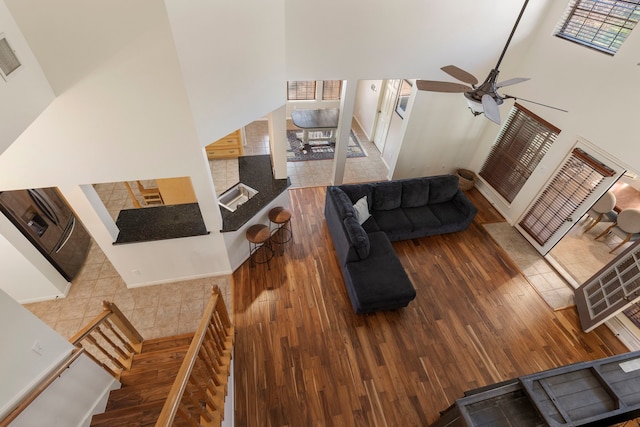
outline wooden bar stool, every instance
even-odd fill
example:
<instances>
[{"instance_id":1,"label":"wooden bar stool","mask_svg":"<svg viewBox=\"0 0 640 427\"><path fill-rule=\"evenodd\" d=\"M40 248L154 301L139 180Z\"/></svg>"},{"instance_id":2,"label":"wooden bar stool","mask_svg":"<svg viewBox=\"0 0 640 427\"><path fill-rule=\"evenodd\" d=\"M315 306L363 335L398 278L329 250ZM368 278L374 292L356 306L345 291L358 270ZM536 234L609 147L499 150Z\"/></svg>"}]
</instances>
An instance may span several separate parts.
<instances>
[{"instance_id":1,"label":"wooden bar stool","mask_svg":"<svg viewBox=\"0 0 640 427\"><path fill-rule=\"evenodd\" d=\"M280 245L283 253L284 249L281 245L283 245L292 239L292 232L290 224L291 216L292 216L290 211L283 207L279 206L269 210L268 216L270 223L269 227L271 235L271 241L275 244Z\"/></svg>"},{"instance_id":2,"label":"wooden bar stool","mask_svg":"<svg viewBox=\"0 0 640 427\"><path fill-rule=\"evenodd\" d=\"M256 224L249 227L246 232L246 238L249 242L250 250L249 259L250 257L250 267L253 267L257 264L263 264L266 262L270 271L270 266L269 262L273 256L274 252L270 244L270 239L271 235L269 226L262 224ZM263 260L257 260L256 254L260 248L263 248Z\"/></svg>"}]
</instances>

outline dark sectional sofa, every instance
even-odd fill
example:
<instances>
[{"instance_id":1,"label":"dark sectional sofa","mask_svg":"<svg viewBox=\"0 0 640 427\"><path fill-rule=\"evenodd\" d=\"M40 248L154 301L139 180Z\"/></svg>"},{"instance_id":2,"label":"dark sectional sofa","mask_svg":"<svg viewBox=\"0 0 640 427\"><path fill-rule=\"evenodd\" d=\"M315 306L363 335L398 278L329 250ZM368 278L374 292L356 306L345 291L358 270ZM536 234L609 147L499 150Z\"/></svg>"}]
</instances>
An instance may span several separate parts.
<instances>
[{"instance_id":1,"label":"dark sectional sofa","mask_svg":"<svg viewBox=\"0 0 640 427\"><path fill-rule=\"evenodd\" d=\"M465 230L471 223L477 212L476 208L458 187L458 178L453 175L435 176L360 184L350 184L326 187L325 216L342 271L348 293L355 312L359 314L406 307L416 296L416 291L394 250L391 242ZM361 200L365 195L367 204Z\"/></svg>"}]
</instances>

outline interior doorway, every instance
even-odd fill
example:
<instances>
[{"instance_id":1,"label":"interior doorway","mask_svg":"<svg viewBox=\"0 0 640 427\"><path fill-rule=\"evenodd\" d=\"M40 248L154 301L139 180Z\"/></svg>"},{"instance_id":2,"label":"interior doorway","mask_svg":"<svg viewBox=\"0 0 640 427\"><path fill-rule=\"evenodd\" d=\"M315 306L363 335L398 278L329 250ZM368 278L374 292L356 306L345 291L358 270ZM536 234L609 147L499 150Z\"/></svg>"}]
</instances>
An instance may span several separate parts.
<instances>
[{"instance_id":1,"label":"interior doorway","mask_svg":"<svg viewBox=\"0 0 640 427\"><path fill-rule=\"evenodd\" d=\"M391 80L386 80L382 86L384 91L380 97L375 129L372 139L381 154L383 152L385 144L398 94L402 80L400 79L389 79Z\"/></svg>"}]
</instances>

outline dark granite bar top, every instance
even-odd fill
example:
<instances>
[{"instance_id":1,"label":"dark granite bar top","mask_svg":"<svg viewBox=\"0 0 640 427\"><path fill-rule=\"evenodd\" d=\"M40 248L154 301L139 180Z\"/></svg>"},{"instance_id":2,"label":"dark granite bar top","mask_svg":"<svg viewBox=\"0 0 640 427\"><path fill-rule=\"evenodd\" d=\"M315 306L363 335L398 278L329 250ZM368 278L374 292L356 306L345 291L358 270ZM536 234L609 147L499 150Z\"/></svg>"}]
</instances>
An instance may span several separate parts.
<instances>
[{"instance_id":1,"label":"dark granite bar top","mask_svg":"<svg viewBox=\"0 0 640 427\"><path fill-rule=\"evenodd\" d=\"M114 244L118 244L151 241L205 235L209 233L206 229L198 203L188 203L190 204L169 205L130 209L120 211L116 223L120 231Z\"/></svg>"},{"instance_id":2,"label":"dark granite bar top","mask_svg":"<svg viewBox=\"0 0 640 427\"><path fill-rule=\"evenodd\" d=\"M253 156L242 156L238 158L239 181L258 191L259 193L237 208L236 212L231 212L220 206L223 223L222 232L236 231L255 216L259 211L289 187L290 183L289 179L274 179L273 176L270 155L257 155Z\"/></svg>"}]
</instances>

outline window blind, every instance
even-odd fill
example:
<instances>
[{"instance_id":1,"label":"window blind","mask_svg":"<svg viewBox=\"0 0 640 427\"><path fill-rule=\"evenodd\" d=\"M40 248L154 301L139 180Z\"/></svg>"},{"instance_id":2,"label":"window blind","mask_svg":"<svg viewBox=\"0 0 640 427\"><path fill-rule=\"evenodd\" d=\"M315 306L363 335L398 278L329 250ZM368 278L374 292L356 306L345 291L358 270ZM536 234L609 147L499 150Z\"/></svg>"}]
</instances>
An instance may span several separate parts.
<instances>
[{"instance_id":1,"label":"window blind","mask_svg":"<svg viewBox=\"0 0 640 427\"><path fill-rule=\"evenodd\" d=\"M287 81L287 100L316 100L316 80L310 81Z\"/></svg>"},{"instance_id":2,"label":"window blind","mask_svg":"<svg viewBox=\"0 0 640 427\"><path fill-rule=\"evenodd\" d=\"M612 55L615 54L640 19L640 0L572 0L569 5L556 31L556 36L575 42Z\"/></svg>"},{"instance_id":3,"label":"window blind","mask_svg":"<svg viewBox=\"0 0 640 427\"><path fill-rule=\"evenodd\" d=\"M21 64L8 42L6 38L2 37L0 40L0 69L4 75L4 76L8 76L20 66Z\"/></svg>"},{"instance_id":4,"label":"window blind","mask_svg":"<svg viewBox=\"0 0 640 427\"><path fill-rule=\"evenodd\" d=\"M559 133L559 129L539 117L520 105L516 103L510 113L498 135L496 141L479 173L481 177L503 197L509 202L512 202L549 149Z\"/></svg>"},{"instance_id":5,"label":"window blind","mask_svg":"<svg viewBox=\"0 0 640 427\"><path fill-rule=\"evenodd\" d=\"M342 80L331 80L329 81L323 81L322 98L324 100L340 100L341 94Z\"/></svg>"},{"instance_id":6,"label":"window blind","mask_svg":"<svg viewBox=\"0 0 640 427\"><path fill-rule=\"evenodd\" d=\"M604 177L613 176L615 172L579 148L575 148L571 155L531 208L525 215L519 224L523 229L541 245L545 244L552 236L596 188L602 181Z\"/></svg>"}]
</instances>

